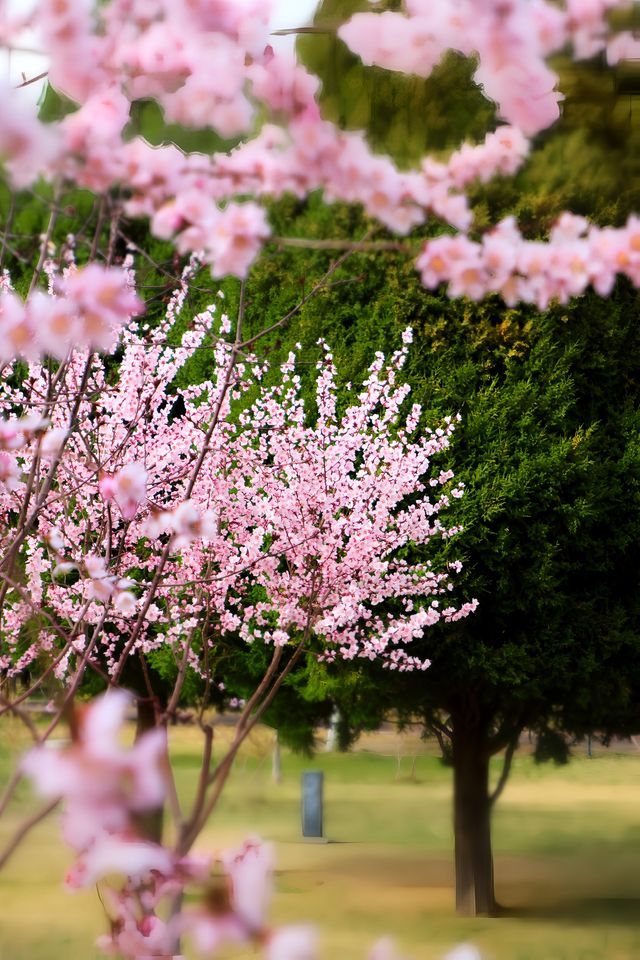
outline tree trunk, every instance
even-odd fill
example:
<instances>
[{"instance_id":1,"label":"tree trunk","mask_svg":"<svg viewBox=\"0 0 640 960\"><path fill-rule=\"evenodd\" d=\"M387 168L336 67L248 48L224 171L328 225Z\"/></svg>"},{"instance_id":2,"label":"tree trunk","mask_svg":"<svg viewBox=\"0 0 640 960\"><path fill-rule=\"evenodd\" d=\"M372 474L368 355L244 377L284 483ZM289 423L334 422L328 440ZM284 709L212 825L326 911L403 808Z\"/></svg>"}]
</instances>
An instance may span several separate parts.
<instances>
[{"instance_id":1,"label":"tree trunk","mask_svg":"<svg viewBox=\"0 0 640 960\"><path fill-rule=\"evenodd\" d=\"M276 729L275 733L272 757L272 782L279 785L282 781L281 758L281 751L278 731Z\"/></svg>"},{"instance_id":2,"label":"tree trunk","mask_svg":"<svg viewBox=\"0 0 640 960\"><path fill-rule=\"evenodd\" d=\"M480 915L491 916L496 914L492 849L491 844L491 801L489 791L489 761L490 755L482 727L458 721L453 717L454 814L456 907L458 915L471 917Z\"/></svg>"},{"instance_id":3,"label":"tree trunk","mask_svg":"<svg viewBox=\"0 0 640 960\"><path fill-rule=\"evenodd\" d=\"M137 825L141 835L151 842L162 843L164 816L164 806L139 814ZM147 732L155 728L156 724L156 711L153 701L140 697L137 701L137 707L135 741L137 741Z\"/></svg>"}]
</instances>

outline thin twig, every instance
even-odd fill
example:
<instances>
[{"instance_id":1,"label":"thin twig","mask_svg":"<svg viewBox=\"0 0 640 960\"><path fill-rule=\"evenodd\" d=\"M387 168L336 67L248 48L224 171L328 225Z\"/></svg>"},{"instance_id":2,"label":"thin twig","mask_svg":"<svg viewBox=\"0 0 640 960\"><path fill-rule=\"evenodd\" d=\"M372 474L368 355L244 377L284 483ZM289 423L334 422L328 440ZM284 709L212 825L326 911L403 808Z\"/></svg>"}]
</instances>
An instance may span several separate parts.
<instances>
[{"instance_id":1,"label":"thin twig","mask_svg":"<svg viewBox=\"0 0 640 960\"><path fill-rule=\"evenodd\" d=\"M20 89L30 85L43 79L48 76L48 70L47 70L29 79L26 79L15 87L15 89Z\"/></svg>"},{"instance_id":2,"label":"thin twig","mask_svg":"<svg viewBox=\"0 0 640 960\"><path fill-rule=\"evenodd\" d=\"M18 767L14 772L0 799L0 817L3 815L17 788L23 777L22 771Z\"/></svg>"},{"instance_id":3,"label":"thin twig","mask_svg":"<svg viewBox=\"0 0 640 960\"><path fill-rule=\"evenodd\" d=\"M213 741L213 730L212 726L201 722L200 725L205 739L201 762L196 794L188 822L182 824L179 843L186 834L190 824L200 823L207 794L207 790L209 783Z\"/></svg>"},{"instance_id":4,"label":"thin twig","mask_svg":"<svg viewBox=\"0 0 640 960\"><path fill-rule=\"evenodd\" d=\"M399 241L350 241L342 239L319 239L275 236L271 238L272 242L286 246L306 249L329 250L346 250L352 252L374 252L395 251L409 254L415 249L410 244Z\"/></svg>"},{"instance_id":5,"label":"thin twig","mask_svg":"<svg viewBox=\"0 0 640 960\"><path fill-rule=\"evenodd\" d=\"M311 291L307 294L281 319L254 336L243 342L239 346L241 350L246 350L261 339L273 331L282 327L294 316L319 292L327 286L327 281L343 264L353 252L353 250L348 250L335 261L334 261L324 275L314 286Z\"/></svg>"},{"instance_id":6,"label":"thin twig","mask_svg":"<svg viewBox=\"0 0 640 960\"><path fill-rule=\"evenodd\" d=\"M308 26L293 28L279 29L271 31L272 36L304 35L307 34L319 34L326 35L335 33L337 28L337 23L336 26L332 27L328 25L324 26Z\"/></svg>"},{"instance_id":7,"label":"thin twig","mask_svg":"<svg viewBox=\"0 0 640 960\"><path fill-rule=\"evenodd\" d=\"M61 193L61 189L58 183L54 189L53 202L46 231L41 242L39 258L33 273L29 287L27 298L31 295L36 286L48 255L48 246L51 240L59 212L58 201Z\"/></svg>"},{"instance_id":8,"label":"thin twig","mask_svg":"<svg viewBox=\"0 0 640 960\"><path fill-rule=\"evenodd\" d=\"M27 834L39 823L43 820L57 807L60 802L60 797L50 802L29 818L18 828L5 848L0 854L0 870L2 868Z\"/></svg>"}]
</instances>

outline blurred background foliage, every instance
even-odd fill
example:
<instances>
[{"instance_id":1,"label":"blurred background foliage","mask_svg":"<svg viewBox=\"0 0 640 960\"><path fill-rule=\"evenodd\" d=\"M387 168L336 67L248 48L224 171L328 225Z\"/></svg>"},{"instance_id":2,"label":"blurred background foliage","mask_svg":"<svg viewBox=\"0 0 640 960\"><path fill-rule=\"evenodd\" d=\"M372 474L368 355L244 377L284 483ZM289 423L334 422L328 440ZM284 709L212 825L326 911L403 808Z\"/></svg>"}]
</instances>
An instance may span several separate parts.
<instances>
[{"instance_id":1,"label":"blurred background foliage","mask_svg":"<svg viewBox=\"0 0 640 960\"><path fill-rule=\"evenodd\" d=\"M567 54L556 56L551 65L558 73L564 98L561 120L534 139L532 158L517 177L504 182L500 177L488 188L480 188L472 193L481 228L511 212L519 216L528 232L544 234L551 220L564 208L589 216L596 222L622 223L630 212L637 209L640 196L640 87L623 90L619 70L606 66L601 56L578 64ZM303 34L297 42L301 60L322 80L321 104L324 115L345 129L364 129L373 148L394 158L403 167L417 166L426 151L444 157L466 139L478 143L498 122L493 107L473 81L474 61L449 52L426 80L366 66L336 36L337 27L356 12L370 9L366 0L322 0L313 21L320 33ZM614 28L622 30L640 26L638 10L617 12ZM396 0L383 0L375 6L379 11L400 7Z\"/></svg>"}]
</instances>

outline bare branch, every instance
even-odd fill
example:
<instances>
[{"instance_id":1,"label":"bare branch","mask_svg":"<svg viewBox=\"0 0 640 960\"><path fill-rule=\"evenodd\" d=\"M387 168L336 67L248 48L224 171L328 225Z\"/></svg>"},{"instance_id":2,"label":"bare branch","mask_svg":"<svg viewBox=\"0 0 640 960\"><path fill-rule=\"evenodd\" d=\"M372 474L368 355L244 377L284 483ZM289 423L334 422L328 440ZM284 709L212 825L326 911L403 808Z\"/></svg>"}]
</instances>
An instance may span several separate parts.
<instances>
[{"instance_id":1,"label":"bare branch","mask_svg":"<svg viewBox=\"0 0 640 960\"><path fill-rule=\"evenodd\" d=\"M0 852L0 870L4 866L11 856L28 833L51 813L60 803L59 798L50 802L29 818L16 830L9 842L2 852Z\"/></svg>"},{"instance_id":2,"label":"bare branch","mask_svg":"<svg viewBox=\"0 0 640 960\"><path fill-rule=\"evenodd\" d=\"M351 252L374 252L395 251L410 255L416 252L416 248L410 244L399 241L350 241L342 239L322 239L287 237L278 237L272 237L272 242L286 246L306 249L327 250L345 250Z\"/></svg>"},{"instance_id":3,"label":"bare branch","mask_svg":"<svg viewBox=\"0 0 640 960\"><path fill-rule=\"evenodd\" d=\"M16 85L15 89L20 89L46 78L48 75L48 70L47 70L31 78L23 80L21 83Z\"/></svg>"},{"instance_id":4,"label":"bare branch","mask_svg":"<svg viewBox=\"0 0 640 960\"><path fill-rule=\"evenodd\" d=\"M499 798L503 791L509 776L512 764L513 758L519 742L520 731L518 730L509 743L506 748L501 773L495 788L490 795L489 800L490 806L493 807Z\"/></svg>"}]
</instances>

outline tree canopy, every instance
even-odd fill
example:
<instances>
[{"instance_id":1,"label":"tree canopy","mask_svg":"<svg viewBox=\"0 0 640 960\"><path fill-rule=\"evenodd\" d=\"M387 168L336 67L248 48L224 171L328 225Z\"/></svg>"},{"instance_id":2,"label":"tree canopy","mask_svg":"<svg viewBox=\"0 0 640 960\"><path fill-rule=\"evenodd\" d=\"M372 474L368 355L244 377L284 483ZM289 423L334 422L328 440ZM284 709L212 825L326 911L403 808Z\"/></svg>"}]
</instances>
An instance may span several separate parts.
<instances>
[{"instance_id":1,"label":"tree canopy","mask_svg":"<svg viewBox=\"0 0 640 960\"><path fill-rule=\"evenodd\" d=\"M427 425L458 411L463 418L454 435L447 464L466 488L453 514L465 531L452 542L452 550L465 564L458 583L462 596L471 591L481 602L473 617L423 640L418 647L433 665L417 678L357 665L349 679L312 668L308 696L341 703L347 725L351 716L354 728L377 723L390 708L406 718L421 716L426 726L446 736L467 725L476 725L476 746L487 757L513 743L524 727L537 733L539 758L564 759L573 734L627 734L639 728L637 679L640 666L638 581L640 518L640 336L637 321L638 294L621 282L607 302L591 294L540 314L529 307L507 310L497 298L477 304L426 294L402 256L366 250L353 254L336 275L336 284L306 304L291 327L274 335L268 351L286 353L293 342L301 342L300 357L312 367L320 334L330 338L343 379L343 402L362 380L365 358L375 349L386 351L411 324L415 339L406 370L414 401L424 404ZM249 321L282 315L313 282L328 255L290 250L254 269L248 284ZM357 213L341 206L324 213L318 205L290 202L273 213L308 236L358 232Z\"/></svg>"}]
</instances>

